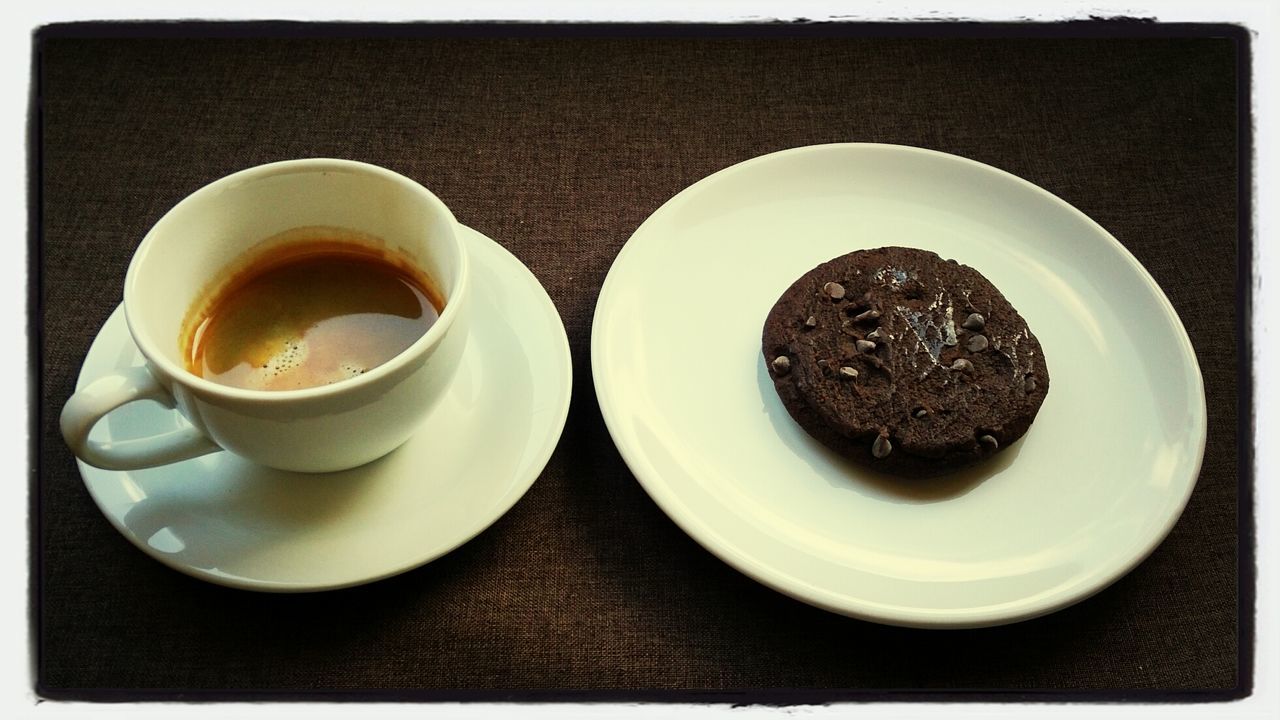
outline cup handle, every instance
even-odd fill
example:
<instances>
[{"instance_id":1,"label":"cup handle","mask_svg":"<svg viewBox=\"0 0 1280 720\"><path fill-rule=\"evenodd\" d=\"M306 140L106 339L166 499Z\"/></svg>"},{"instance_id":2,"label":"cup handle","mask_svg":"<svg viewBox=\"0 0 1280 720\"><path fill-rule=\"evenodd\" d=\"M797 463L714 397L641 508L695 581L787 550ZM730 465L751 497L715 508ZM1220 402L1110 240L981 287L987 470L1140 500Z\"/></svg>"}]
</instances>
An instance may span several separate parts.
<instances>
[{"instance_id":1,"label":"cup handle","mask_svg":"<svg viewBox=\"0 0 1280 720\"><path fill-rule=\"evenodd\" d=\"M222 449L190 423L179 429L146 438L106 443L90 440L89 434L98 421L120 406L139 400L153 400L171 409L175 407L173 396L160 384L146 367L139 366L99 378L75 393L65 405L60 417L61 432L68 445L79 458L91 465L108 470L133 470L174 463Z\"/></svg>"}]
</instances>

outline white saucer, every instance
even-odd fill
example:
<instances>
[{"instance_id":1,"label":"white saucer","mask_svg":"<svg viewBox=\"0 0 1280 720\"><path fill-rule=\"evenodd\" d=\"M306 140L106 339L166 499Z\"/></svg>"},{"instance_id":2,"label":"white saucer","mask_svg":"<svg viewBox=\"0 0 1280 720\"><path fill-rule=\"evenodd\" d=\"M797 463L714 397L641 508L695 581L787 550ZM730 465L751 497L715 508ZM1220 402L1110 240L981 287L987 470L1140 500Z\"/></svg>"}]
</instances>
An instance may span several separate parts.
<instances>
[{"instance_id":1,"label":"white saucer","mask_svg":"<svg viewBox=\"0 0 1280 720\"><path fill-rule=\"evenodd\" d=\"M592 371L603 417L627 465L659 506L687 533L730 565L770 587L822 608L866 620L920 627L992 625L1035 617L1081 600L1122 576L1149 554L1174 526L1196 482L1207 435L1202 378L1188 337L1167 299L1139 263L1105 230L1057 197L1001 170L946 154L903 146L844 144L801 148L762 156L720 171L677 194L640 226L617 257L602 288L593 322ZM885 245L920 246L974 267L994 283L1023 315L1043 346L1051 380L1049 395L1028 434L987 465L936 481L904 481L880 476L846 463L805 434L786 413L765 369L760 346L764 317L784 289L813 266L853 250Z\"/></svg>"},{"instance_id":2,"label":"white saucer","mask_svg":"<svg viewBox=\"0 0 1280 720\"><path fill-rule=\"evenodd\" d=\"M571 392L570 353L562 321L541 284L519 260L477 231L462 228L472 256L475 286L471 333L454 385L413 438L388 456L360 468L332 474L298 474L263 468L224 451L161 468L127 472L107 471L78 463L88 490L109 521L142 551L180 571L221 585L263 591L309 591L340 588L374 581L420 566L463 544L497 520L524 494L544 468L565 425ZM141 357L128 334L121 308L116 309L96 338L82 368L78 386L113 369L141 364ZM145 436L178 424L177 414L153 403L133 403L111 414L95 428L95 439L112 440Z\"/></svg>"}]
</instances>

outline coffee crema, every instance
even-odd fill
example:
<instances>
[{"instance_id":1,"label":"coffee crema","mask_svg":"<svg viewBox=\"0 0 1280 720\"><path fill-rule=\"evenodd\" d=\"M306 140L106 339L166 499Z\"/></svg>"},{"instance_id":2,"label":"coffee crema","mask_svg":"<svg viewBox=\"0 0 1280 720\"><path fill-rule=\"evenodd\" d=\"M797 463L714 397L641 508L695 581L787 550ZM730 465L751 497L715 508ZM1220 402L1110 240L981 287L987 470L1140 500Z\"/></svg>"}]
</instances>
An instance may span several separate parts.
<instances>
[{"instance_id":1,"label":"coffee crema","mask_svg":"<svg viewBox=\"0 0 1280 720\"><path fill-rule=\"evenodd\" d=\"M292 390L320 386L355 377L392 359L424 335L442 313L444 301L424 274L405 260L374 247L327 239L291 241L260 254L205 296L188 315L183 353L188 371L219 384L254 390Z\"/></svg>"}]
</instances>

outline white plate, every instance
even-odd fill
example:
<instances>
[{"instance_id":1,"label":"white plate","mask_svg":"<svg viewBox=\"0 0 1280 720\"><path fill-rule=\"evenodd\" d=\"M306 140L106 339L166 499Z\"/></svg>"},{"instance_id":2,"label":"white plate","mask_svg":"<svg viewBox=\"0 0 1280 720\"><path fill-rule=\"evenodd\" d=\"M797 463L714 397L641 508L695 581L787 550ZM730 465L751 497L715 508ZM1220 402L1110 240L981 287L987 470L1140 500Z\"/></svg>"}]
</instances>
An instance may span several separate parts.
<instances>
[{"instance_id":1,"label":"white plate","mask_svg":"<svg viewBox=\"0 0 1280 720\"><path fill-rule=\"evenodd\" d=\"M330 474L300 474L262 468L225 451L161 468L122 473L78 464L90 494L111 523L140 549L176 570L222 585L262 591L308 591L340 588L370 582L420 566L465 543L503 515L531 486L551 456L567 417L571 387L570 354L562 322L545 290L519 260L478 232L463 227L463 236L472 255L475 287L471 334L454 384L414 437L388 456L360 468ZM114 369L143 363L127 331L121 309L117 308L93 343L82 369L79 385ZM94 429L97 440L124 439L175 427L179 416L153 403L134 403L112 413Z\"/></svg>"},{"instance_id":2,"label":"white plate","mask_svg":"<svg viewBox=\"0 0 1280 720\"><path fill-rule=\"evenodd\" d=\"M974 161L919 148L866 144L801 147L756 158L715 173L672 198L640 226L617 257L602 289L593 324L592 371L603 417L627 465L657 504L689 535L732 566L772 588L822 608L867 620L918 627L976 627L1027 619L1062 608L1105 587L1142 561L1167 536L1199 476L1207 424L1201 376L1188 337L1166 298L1140 264L1100 226L1055 196L1021 179ZM844 462L801 431L784 409L764 368L760 345L764 316L787 285L822 261L859 249L888 245L923 247L978 269L998 287L1026 319L1043 346L1051 378L1051 390L1029 433L986 466L933 482L892 480Z\"/></svg>"}]
</instances>

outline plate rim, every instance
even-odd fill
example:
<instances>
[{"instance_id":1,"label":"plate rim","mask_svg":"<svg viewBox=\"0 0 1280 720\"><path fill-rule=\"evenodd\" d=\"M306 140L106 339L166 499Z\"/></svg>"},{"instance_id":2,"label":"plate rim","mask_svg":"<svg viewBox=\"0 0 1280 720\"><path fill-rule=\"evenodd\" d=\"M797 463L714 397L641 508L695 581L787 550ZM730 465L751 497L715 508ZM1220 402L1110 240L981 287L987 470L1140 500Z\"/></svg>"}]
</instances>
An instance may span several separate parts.
<instances>
[{"instance_id":1,"label":"plate rim","mask_svg":"<svg viewBox=\"0 0 1280 720\"><path fill-rule=\"evenodd\" d=\"M119 533L146 555L167 567L190 577L216 585L246 591L281 594L335 591L373 583L415 570L443 557L476 538L509 512L538 480L555 451L563 434L572 402L573 378L572 355L562 317L540 280L516 255L483 233L459 222L460 228L471 243L486 243L501 263L514 263L511 268L526 273L547 314L546 318L551 329L547 343L559 358L559 376L563 378L563 390L555 399L557 413L552 419L543 442L525 465L529 470L527 479L510 484L484 514L485 519L454 542L444 544L421 557L393 567L346 580L327 582L276 582L220 574L174 561L170 556L156 551L120 523L115 513L109 512L95 490L89 474L127 474L131 471L103 471L75 458L81 481L98 510ZM108 323L115 322L123 323L123 306L118 304L98 330L77 373L76 386L81 386L86 363Z\"/></svg>"},{"instance_id":2,"label":"plate rim","mask_svg":"<svg viewBox=\"0 0 1280 720\"><path fill-rule=\"evenodd\" d=\"M1037 184L989 164L950 153L916 146L869 142L836 142L785 148L749 158L719 169L678 191L644 219L617 253L601 286L593 314L590 354L594 389L603 420L625 464L646 493L685 534L729 566L765 586L800 601L837 614L883 624L917 628L976 628L1009 624L1047 615L1088 599L1125 576L1145 560L1164 542L1184 512L1202 471L1208 423L1203 374L1189 336L1170 300L1149 272L1111 233L1076 207ZM924 155L936 160L964 164L1031 192L1085 223L1123 259L1152 296L1174 332L1179 356L1193 382L1187 389L1196 404L1195 456L1184 488L1156 533L1113 572L1090 580L1081 591L1053 595L1046 601L1004 611L987 606L959 610L926 611L918 608L877 609L849 597L804 584L803 590L785 574L742 554L716 530L686 513L668 484L647 475L643 453L620 439L620 413L608 391L608 370L603 364L602 316L619 281L616 271L637 245L633 242L666 210L729 175L751 171L755 166L785 157L843 151L874 151Z\"/></svg>"}]
</instances>

